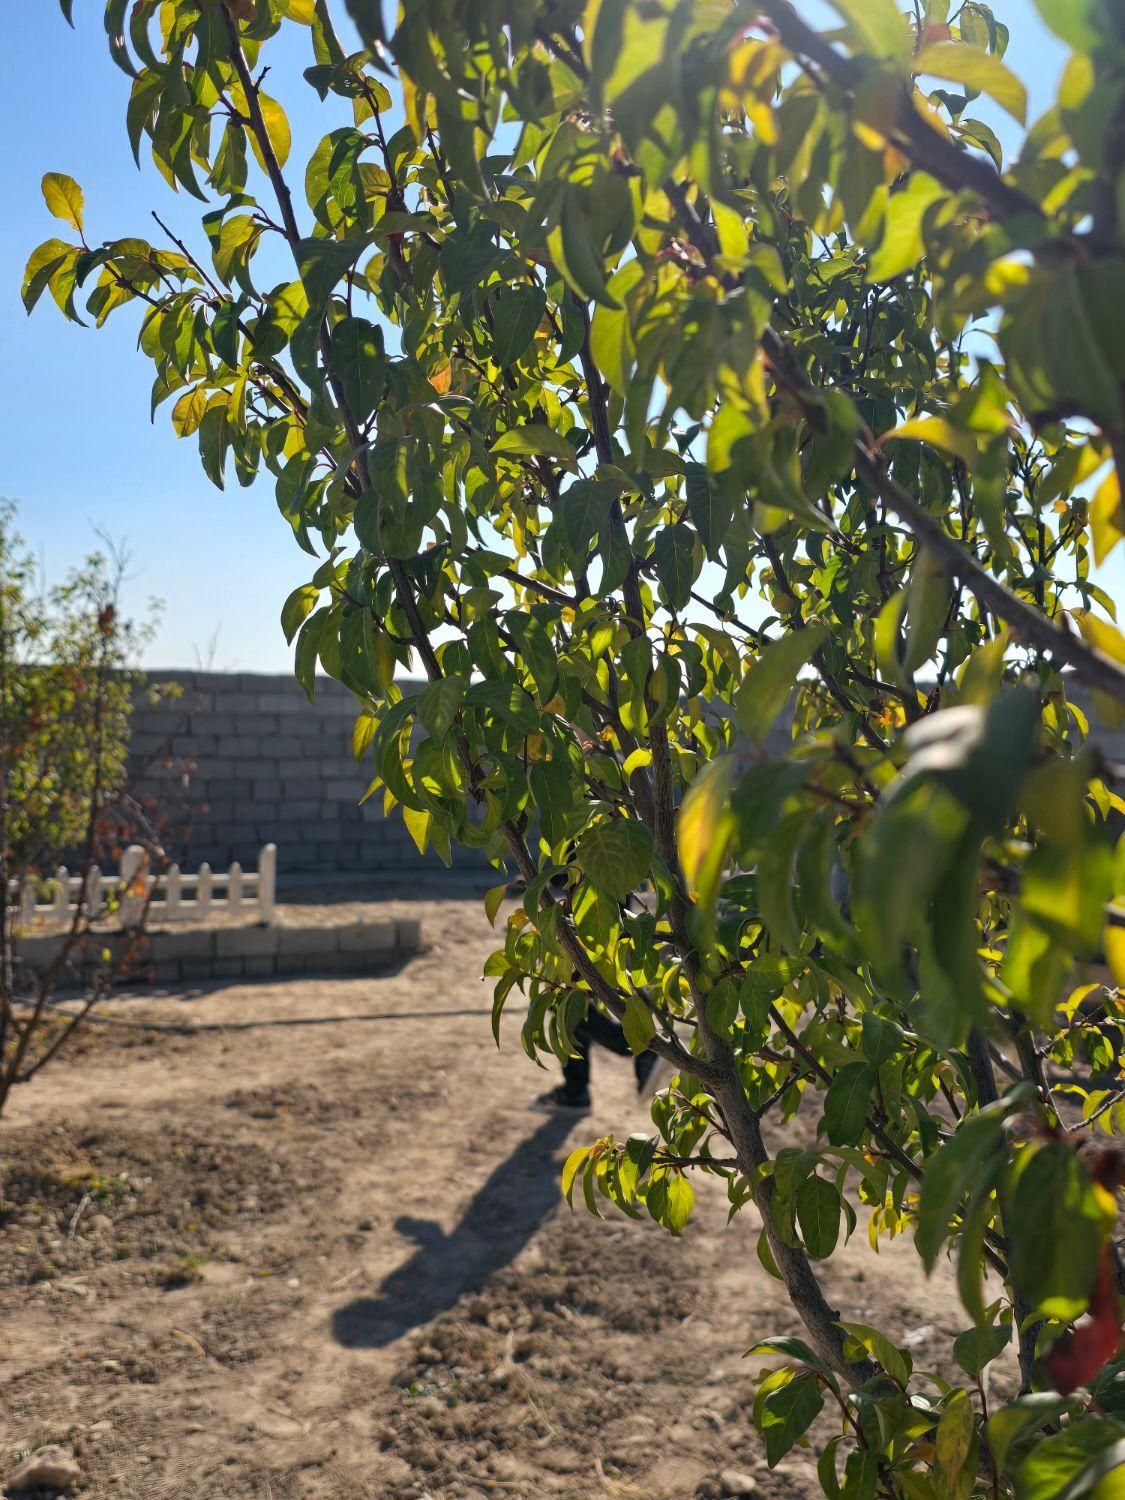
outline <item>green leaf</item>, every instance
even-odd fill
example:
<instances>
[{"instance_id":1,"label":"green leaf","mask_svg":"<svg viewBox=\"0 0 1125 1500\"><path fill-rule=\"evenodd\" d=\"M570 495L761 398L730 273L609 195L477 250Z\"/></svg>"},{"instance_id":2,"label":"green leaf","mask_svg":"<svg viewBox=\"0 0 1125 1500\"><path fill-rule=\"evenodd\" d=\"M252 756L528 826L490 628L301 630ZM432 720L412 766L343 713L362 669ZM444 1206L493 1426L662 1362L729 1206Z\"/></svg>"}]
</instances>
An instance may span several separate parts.
<instances>
[{"instance_id":1,"label":"green leaf","mask_svg":"<svg viewBox=\"0 0 1125 1500\"><path fill-rule=\"evenodd\" d=\"M812 658L827 638L828 628L823 622L814 622L801 629L794 629L766 647L735 693L734 708L741 728L755 742L762 743L794 690L799 672Z\"/></svg>"},{"instance_id":2,"label":"green leaf","mask_svg":"<svg viewBox=\"0 0 1125 1500\"><path fill-rule=\"evenodd\" d=\"M447 675L432 682L424 689L417 701L417 718L434 738L442 738L453 725L464 695L465 686L462 678L456 675Z\"/></svg>"},{"instance_id":3,"label":"green leaf","mask_svg":"<svg viewBox=\"0 0 1125 1500\"><path fill-rule=\"evenodd\" d=\"M489 889L485 894L484 901L485 911L491 927L495 927L496 918L501 906L509 893L509 886L506 882Z\"/></svg>"},{"instance_id":4,"label":"green leaf","mask_svg":"<svg viewBox=\"0 0 1125 1500\"><path fill-rule=\"evenodd\" d=\"M889 1061L898 1053L903 1043L904 1035L902 1029L893 1021L868 1013L861 1017L863 1050L869 1062L876 1068Z\"/></svg>"},{"instance_id":5,"label":"green leaf","mask_svg":"<svg viewBox=\"0 0 1125 1500\"><path fill-rule=\"evenodd\" d=\"M591 479L581 479L574 482L562 495L559 510L563 530L573 555L583 560L592 541L607 522L611 503L617 491L613 484Z\"/></svg>"},{"instance_id":6,"label":"green leaf","mask_svg":"<svg viewBox=\"0 0 1125 1500\"><path fill-rule=\"evenodd\" d=\"M1012 811L1023 775L1031 759L1039 726L1038 691L1026 682L997 696L986 710L967 704L933 713L911 727L902 738L911 755L897 790L901 792L910 779L928 776L948 787L985 828L999 828Z\"/></svg>"},{"instance_id":7,"label":"green leaf","mask_svg":"<svg viewBox=\"0 0 1125 1500\"><path fill-rule=\"evenodd\" d=\"M756 1402L756 1420L764 1439L768 1464L772 1468L788 1453L824 1408L819 1379L812 1371L804 1371L776 1389L769 1391L759 1408Z\"/></svg>"},{"instance_id":8,"label":"green leaf","mask_svg":"<svg viewBox=\"0 0 1125 1500\"><path fill-rule=\"evenodd\" d=\"M631 819L597 822L583 833L577 844L574 861L596 888L621 903L649 877L652 853L652 837L646 825Z\"/></svg>"},{"instance_id":9,"label":"green leaf","mask_svg":"<svg viewBox=\"0 0 1125 1500\"><path fill-rule=\"evenodd\" d=\"M995 1205L992 1195L993 1173L989 1172L977 1183L966 1208L961 1228L957 1273L958 1288L963 1305L978 1327L985 1326L987 1319L984 1304L984 1245L985 1235L995 1211Z\"/></svg>"},{"instance_id":10,"label":"green leaf","mask_svg":"<svg viewBox=\"0 0 1125 1500\"><path fill-rule=\"evenodd\" d=\"M1037 1444L1020 1464L1015 1477L1016 1500L1081 1500L1085 1497L1094 1497L1098 1500L1121 1500L1125 1477L1125 1427L1120 1423L1089 1419L1070 1424L1064 1431L1050 1435Z\"/></svg>"},{"instance_id":11,"label":"green leaf","mask_svg":"<svg viewBox=\"0 0 1125 1500\"><path fill-rule=\"evenodd\" d=\"M643 279L644 273L638 261L630 261L615 273L608 285L611 296L622 303L619 307L597 306L591 322L590 335L590 350L597 368L612 389L622 396L626 395L636 356L629 313L624 301L629 291Z\"/></svg>"},{"instance_id":12,"label":"green leaf","mask_svg":"<svg viewBox=\"0 0 1125 1500\"><path fill-rule=\"evenodd\" d=\"M492 302L492 336L494 361L502 370L514 365L530 346L546 310L546 296L537 285L520 285L501 289Z\"/></svg>"},{"instance_id":13,"label":"green leaf","mask_svg":"<svg viewBox=\"0 0 1125 1500\"><path fill-rule=\"evenodd\" d=\"M358 715L353 726L352 739L352 752L357 764L362 762L363 757L372 744L378 729L379 720L375 714L369 711L364 711Z\"/></svg>"},{"instance_id":14,"label":"green leaf","mask_svg":"<svg viewBox=\"0 0 1125 1500\"><path fill-rule=\"evenodd\" d=\"M384 394L386 371L382 333L378 326L362 318L345 317L334 327L331 338L332 364L343 384L345 397L355 419L361 423L371 414Z\"/></svg>"},{"instance_id":15,"label":"green leaf","mask_svg":"<svg viewBox=\"0 0 1125 1500\"><path fill-rule=\"evenodd\" d=\"M694 1202L694 1193L690 1183L684 1175L676 1174L667 1179L667 1199L665 1223L673 1235L679 1236L686 1225L691 1213Z\"/></svg>"},{"instance_id":16,"label":"green leaf","mask_svg":"<svg viewBox=\"0 0 1125 1500\"><path fill-rule=\"evenodd\" d=\"M645 1051L655 1034L655 1024L651 1011L639 995L631 993L627 996L625 1013L621 1023L626 1042L633 1054L638 1055Z\"/></svg>"},{"instance_id":17,"label":"green leaf","mask_svg":"<svg viewBox=\"0 0 1125 1500\"><path fill-rule=\"evenodd\" d=\"M310 702L314 702L316 669L318 664L320 638L323 627L330 621L330 613L327 607L322 607L309 617L302 626L298 635L295 656L295 676Z\"/></svg>"},{"instance_id":18,"label":"green leaf","mask_svg":"<svg viewBox=\"0 0 1125 1500\"><path fill-rule=\"evenodd\" d=\"M365 47L369 49L378 57L378 48L386 41L380 0L345 0L345 7L355 26Z\"/></svg>"},{"instance_id":19,"label":"green leaf","mask_svg":"<svg viewBox=\"0 0 1125 1500\"><path fill-rule=\"evenodd\" d=\"M55 273L73 253L73 248L57 238L51 238L39 245L31 254L26 265L21 295L25 310L30 314Z\"/></svg>"},{"instance_id":20,"label":"green leaf","mask_svg":"<svg viewBox=\"0 0 1125 1500\"><path fill-rule=\"evenodd\" d=\"M787 1335L769 1337L758 1342L747 1351L744 1357L748 1358L758 1355L780 1355L790 1359L795 1359L826 1376L833 1385L836 1379L827 1365L811 1348L808 1344L796 1337Z\"/></svg>"},{"instance_id":21,"label":"green leaf","mask_svg":"<svg viewBox=\"0 0 1125 1500\"><path fill-rule=\"evenodd\" d=\"M310 315L315 318L322 314L343 276L354 264L356 259L365 247L364 240L350 239L331 241L311 238L302 240L297 244L296 253L301 279L307 295Z\"/></svg>"},{"instance_id":22,"label":"green leaf","mask_svg":"<svg viewBox=\"0 0 1125 1500\"><path fill-rule=\"evenodd\" d=\"M796 1199L796 1215L806 1249L815 1259L827 1259L835 1250L839 1235L840 1195L833 1184L814 1173L805 1179L798 1191Z\"/></svg>"},{"instance_id":23,"label":"green leaf","mask_svg":"<svg viewBox=\"0 0 1125 1500\"><path fill-rule=\"evenodd\" d=\"M537 762L532 766L529 777L532 794L539 812L543 835L551 846L558 843L565 835L576 807L576 801L565 760L559 756L544 762Z\"/></svg>"},{"instance_id":24,"label":"green leaf","mask_svg":"<svg viewBox=\"0 0 1125 1500\"><path fill-rule=\"evenodd\" d=\"M937 1474L951 1492L960 1487L956 1483L972 1451L975 1428L974 1410L965 1390L955 1390L950 1395L935 1432L934 1440L938 1463Z\"/></svg>"},{"instance_id":25,"label":"green leaf","mask_svg":"<svg viewBox=\"0 0 1125 1500\"><path fill-rule=\"evenodd\" d=\"M947 196L947 190L926 173L916 172L910 176L905 187L887 200L882 236L868 263L867 279L872 282L890 280L913 268L922 257L924 250L922 229L926 211L939 200Z\"/></svg>"},{"instance_id":26,"label":"green leaf","mask_svg":"<svg viewBox=\"0 0 1125 1500\"><path fill-rule=\"evenodd\" d=\"M78 233L82 234L84 200L81 188L69 175L49 171L42 177L42 191L47 208L53 216L71 225Z\"/></svg>"},{"instance_id":27,"label":"green leaf","mask_svg":"<svg viewBox=\"0 0 1125 1500\"><path fill-rule=\"evenodd\" d=\"M1033 1309L1065 1321L1078 1316L1087 1305L1096 1280L1105 1227L1093 1184L1072 1146L1053 1141L1033 1151L1017 1165L1014 1184L1005 1213L1005 1226L1010 1242L1009 1263L1013 1280Z\"/></svg>"},{"instance_id":28,"label":"green leaf","mask_svg":"<svg viewBox=\"0 0 1125 1500\"><path fill-rule=\"evenodd\" d=\"M504 433L493 443L491 451L495 454L505 456L541 456L563 462L569 468L578 469L574 449L563 434L541 422L510 429Z\"/></svg>"},{"instance_id":29,"label":"green leaf","mask_svg":"<svg viewBox=\"0 0 1125 1500\"><path fill-rule=\"evenodd\" d=\"M277 100L259 91L259 101L269 141L280 167L284 167L288 158L291 146L291 133L287 117L284 110ZM260 152L256 132L250 131L251 143L260 164L266 171L266 164Z\"/></svg>"},{"instance_id":30,"label":"green leaf","mask_svg":"<svg viewBox=\"0 0 1125 1500\"><path fill-rule=\"evenodd\" d=\"M868 1063L856 1061L843 1066L837 1071L825 1095L823 1115L823 1127L830 1143L837 1146L856 1145L861 1141L866 1128L866 1116L871 1093L877 1077L876 1071Z\"/></svg>"},{"instance_id":31,"label":"green leaf","mask_svg":"<svg viewBox=\"0 0 1125 1500\"><path fill-rule=\"evenodd\" d=\"M1027 1101L1029 1091L1011 1091L1002 1099L963 1119L952 1138L928 1162L921 1189L916 1246L928 1273L932 1270L941 1246L949 1232L949 1223L965 1192L975 1185L977 1171L1001 1149L1003 1120L1010 1111Z\"/></svg>"},{"instance_id":32,"label":"green leaf","mask_svg":"<svg viewBox=\"0 0 1125 1500\"><path fill-rule=\"evenodd\" d=\"M1024 1395L992 1415L986 1429L988 1441L998 1470L1004 1472L1007 1467L1006 1460L1013 1443L1018 1439L1049 1423L1054 1423L1067 1407L1067 1400L1050 1391L1040 1391Z\"/></svg>"},{"instance_id":33,"label":"green leaf","mask_svg":"<svg viewBox=\"0 0 1125 1500\"><path fill-rule=\"evenodd\" d=\"M837 1325L879 1363L897 1384L905 1388L909 1382L912 1371L912 1362L908 1354L896 1348L885 1336L872 1326L860 1323L840 1321Z\"/></svg>"},{"instance_id":34,"label":"green leaf","mask_svg":"<svg viewBox=\"0 0 1125 1500\"><path fill-rule=\"evenodd\" d=\"M466 692L465 699L468 705L487 709L507 722L524 734L532 734L539 727L539 714L529 694L520 685L498 681L480 681L472 684Z\"/></svg>"},{"instance_id":35,"label":"green leaf","mask_svg":"<svg viewBox=\"0 0 1125 1500\"><path fill-rule=\"evenodd\" d=\"M1000 1324L995 1326L975 1327L962 1333L954 1340L953 1349L954 1358L967 1375L974 1379L990 1363L1000 1355L1010 1342L1012 1331L1010 1324Z\"/></svg>"},{"instance_id":36,"label":"green leaf","mask_svg":"<svg viewBox=\"0 0 1125 1500\"><path fill-rule=\"evenodd\" d=\"M952 81L986 94L1022 124L1026 123L1027 93L1023 84L997 56L970 45L953 41L939 41L923 48L913 59L912 68L918 74L931 75Z\"/></svg>"},{"instance_id":37,"label":"green leaf","mask_svg":"<svg viewBox=\"0 0 1125 1500\"><path fill-rule=\"evenodd\" d=\"M679 523L661 528L654 541L653 561L669 607L680 611L687 605L695 578L694 535L689 527Z\"/></svg>"},{"instance_id":38,"label":"green leaf","mask_svg":"<svg viewBox=\"0 0 1125 1500\"><path fill-rule=\"evenodd\" d=\"M721 550L730 540L730 529L734 513L734 503L730 487L719 482L703 464L692 462L685 467L685 490L688 512L709 558L717 559Z\"/></svg>"},{"instance_id":39,"label":"green leaf","mask_svg":"<svg viewBox=\"0 0 1125 1500\"><path fill-rule=\"evenodd\" d=\"M584 300L591 300L607 308L616 309L619 305L607 290L603 255L595 243L586 203L580 199L568 210L564 211L561 225L551 230L548 236L548 247L555 264L570 287Z\"/></svg>"},{"instance_id":40,"label":"green leaf","mask_svg":"<svg viewBox=\"0 0 1125 1500\"><path fill-rule=\"evenodd\" d=\"M1087 54L1098 45L1100 40L1098 25L1098 0L1035 0L1036 8L1045 24L1074 51Z\"/></svg>"},{"instance_id":41,"label":"green leaf","mask_svg":"<svg viewBox=\"0 0 1125 1500\"><path fill-rule=\"evenodd\" d=\"M579 1171L590 1156L591 1147L583 1146L575 1149L567 1158L563 1168L561 1180L562 1191L568 1203L572 1201L573 1188Z\"/></svg>"},{"instance_id":42,"label":"green leaf","mask_svg":"<svg viewBox=\"0 0 1125 1500\"><path fill-rule=\"evenodd\" d=\"M217 488L224 489L224 469L229 448L230 436L225 405L215 404L205 411L199 425L198 434L201 462L208 477Z\"/></svg>"},{"instance_id":43,"label":"green leaf","mask_svg":"<svg viewBox=\"0 0 1125 1500\"><path fill-rule=\"evenodd\" d=\"M832 0L833 6L845 19L850 40L862 50L876 57L883 57L904 61L910 51L910 40L904 16L894 0Z\"/></svg>"},{"instance_id":44,"label":"green leaf","mask_svg":"<svg viewBox=\"0 0 1125 1500\"><path fill-rule=\"evenodd\" d=\"M316 607L319 600L321 590L312 584L306 584L294 589L286 600L281 613L281 623L287 645L292 643L293 639L303 622Z\"/></svg>"}]
</instances>

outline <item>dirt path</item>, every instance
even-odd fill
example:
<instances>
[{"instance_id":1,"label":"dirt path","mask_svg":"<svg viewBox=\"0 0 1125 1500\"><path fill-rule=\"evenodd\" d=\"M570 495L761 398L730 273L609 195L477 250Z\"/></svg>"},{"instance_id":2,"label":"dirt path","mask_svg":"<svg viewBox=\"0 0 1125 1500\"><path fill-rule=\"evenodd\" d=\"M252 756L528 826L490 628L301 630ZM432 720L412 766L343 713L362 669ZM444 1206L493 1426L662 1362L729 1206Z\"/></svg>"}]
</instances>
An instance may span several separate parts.
<instances>
[{"instance_id":1,"label":"dirt path","mask_svg":"<svg viewBox=\"0 0 1125 1500\"><path fill-rule=\"evenodd\" d=\"M489 1500L495 1496L689 1500L723 1493L716 1476L729 1467L754 1475L762 1497L818 1494L811 1459L799 1452L771 1474L747 1415L761 1361L740 1358L755 1338L797 1326L754 1254L756 1220L747 1212L728 1229L720 1192L704 1190L697 1219L679 1242L648 1224L594 1222L559 1205L558 1164L573 1143L646 1125L621 1061L595 1056L595 1114L574 1123L532 1113L527 1101L550 1081L521 1054L514 1011L498 1053L488 1030L489 989L477 977L495 941L476 900L413 903L431 948L396 972L373 978L205 987L191 997L149 995L116 1003L111 1014L137 1024L99 1027L89 1043L19 1094L0 1132L0 1477L18 1452L53 1438L74 1445L93 1495L151 1500L390 1497L394 1500ZM913 1333L919 1366L961 1323L945 1282L923 1283L912 1246L893 1246L876 1260L861 1243L832 1264L828 1287L842 1315ZM190 1021L192 1035L145 1028Z\"/></svg>"}]
</instances>

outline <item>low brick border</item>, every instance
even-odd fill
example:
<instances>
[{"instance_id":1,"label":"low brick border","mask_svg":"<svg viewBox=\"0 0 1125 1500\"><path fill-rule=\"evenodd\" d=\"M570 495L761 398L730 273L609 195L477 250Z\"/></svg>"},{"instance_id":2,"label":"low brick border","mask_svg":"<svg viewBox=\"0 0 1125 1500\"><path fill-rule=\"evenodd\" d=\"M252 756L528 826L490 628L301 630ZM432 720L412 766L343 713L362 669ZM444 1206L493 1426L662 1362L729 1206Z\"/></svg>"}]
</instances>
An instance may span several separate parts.
<instances>
[{"instance_id":1,"label":"low brick border","mask_svg":"<svg viewBox=\"0 0 1125 1500\"><path fill-rule=\"evenodd\" d=\"M143 952L122 986L171 985L217 979L284 977L303 974L360 974L379 970L418 952L422 944L421 921L413 917L355 921L347 924L298 926L292 925L157 929L145 934ZM19 959L32 970L42 970L57 954L61 939L57 934L25 939L19 945ZM121 940L118 933L98 935L99 945L111 945Z\"/></svg>"}]
</instances>

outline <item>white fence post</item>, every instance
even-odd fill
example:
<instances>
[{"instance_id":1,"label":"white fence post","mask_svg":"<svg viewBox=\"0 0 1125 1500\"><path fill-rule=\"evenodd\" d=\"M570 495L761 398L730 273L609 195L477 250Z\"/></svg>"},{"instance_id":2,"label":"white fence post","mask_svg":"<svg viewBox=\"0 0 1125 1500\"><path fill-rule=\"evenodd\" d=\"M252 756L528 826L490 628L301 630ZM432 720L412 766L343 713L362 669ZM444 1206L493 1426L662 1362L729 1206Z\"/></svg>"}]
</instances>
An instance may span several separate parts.
<instances>
[{"instance_id":1,"label":"white fence post","mask_svg":"<svg viewBox=\"0 0 1125 1500\"><path fill-rule=\"evenodd\" d=\"M60 923L66 923L70 899L69 870L61 865L56 869L53 905L53 914Z\"/></svg>"},{"instance_id":2,"label":"white fence post","mask_svg":"<svg viewBox=\"0 0 1125 1500\"><path fill-rule=\"evenodd\" d=\"M168 921L178 918L181 901L182 884L180 866L174 862L168 869L165 879L165 891L164 916Z\"/></svg>"},{"instance_id":3,"label":"white fence post","mask_svg":"<svg viewBox=\"0 0 1125 1500\"><path fill-rule=\"evenodd\" d=\"M228 880L228 889L227 904L229 912L233 915L240 915L242 905L242 865L236 861L230 865Z\"/></svg>"},{"instance_id":4,"label":"white fence post","mask_svg":"<svg viewBox=\"0 0 1125 1500\"><path fill-rule=\"evenodd\" d=\"M132 887L145 879L146 854L142 846L130 845L122 853L119 869L123 892L121 904L121 921L123 926L134 926L140 921L144 909L146 890L133 892Z\"/></svg>"},{"instance_id":5,"label":"white fence post","mask_svg":"<svg viewBox=\"0 0 1125 1500\"><path fill-rule=\"evenodd\" d=\"M88 871L85 882L85 891L86 917L87 921L95 921L100 912L102 876L99 866L93 864Z\"/></svg>"},{"instance_id":6,"label":"white fence post","mask_svg":"<svg viewBox=\"0 0 1125 1500\"><path fill-rule=\"evenodd\" d=\"M211 865L204 861L199 868L196 887L196 915L200 918L205 919L209 916L211 907L213 882Z\"/></svg>"},{"instance_id":7,"label":"white fence post","mask_svg":"<svg viewBox=\"0 0 1125 1500\"><path fill-rule=\"evenodd\" d=\"M260 854L258 868L259 921L266 926L273 921L276 903L276 880L277 846L271 842L264 846Z\"/></svg>"},{"instance_id":8,"label":"white fence post","mask_svg":"<svg viewBox=\"0 0 1125 1500\"><path fill-rule=\"evenodd\" d=\"M19 910L19 923L22 928L30 927L34 921L37 897L36 883L33 877L25 874L20 887Z\"/></svg>"}]
</instances>

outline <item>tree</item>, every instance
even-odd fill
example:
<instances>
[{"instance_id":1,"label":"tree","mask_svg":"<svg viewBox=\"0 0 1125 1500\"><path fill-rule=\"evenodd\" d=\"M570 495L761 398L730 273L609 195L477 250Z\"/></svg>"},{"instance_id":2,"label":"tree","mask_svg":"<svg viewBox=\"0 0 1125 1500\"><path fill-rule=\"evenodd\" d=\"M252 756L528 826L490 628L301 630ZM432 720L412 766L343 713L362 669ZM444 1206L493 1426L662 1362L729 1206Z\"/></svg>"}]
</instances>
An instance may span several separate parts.
<instances>
[{"instance_id":1,"label":"tree","mask_svg":"<svg viewBox=\"0 0 1125 1500\"><path fill-rule=\"evenodd\" d=\"M77 234L31 254L24 302L49 290L68 318L141 303L141 342L179 435L195 437L209 478L272 476L282 514L318 565L281 615L310 698L318 665L356 692L355 751L422 847L474 846L527 881L490 968L497 1016L514 989L526 996L525 1048L564 1055L587 1007L601 1006L679 1070L652 1110L657 1135L585 1146L568 1160L564 1186L682 1231L700 1173L763 1214L759 1254L804 1321L807 1336L758 1343L782 1363L762 1381L756 1415L775 1463L828 1404L840 1421L819 1462L825 1494L850 1496L1091 1495L1124 1457L1115 1218L1120 1158L1124 859L1113 844L1117 773L1085 740L1091 700L1116 716L1125 702L1125 646L1110 597L1090 576L1125 533L1119 478L1125 455L1125 254L1118 206L1125 156L1125 31L1109 0L1038 1L1045 20L1072 50L1057 103L1003 159L997 109L1024 123L1026 90L1003 61L1009 32L984 4L835 0L839 26L819 32L784 0L730 6L635 0L487 5L405 0L392 33L374 0L166 0L109 0L105 19L113 58L132 78L127 127L172 186L200 199L203 241L85 240L81 190L60 173L45 178L47 205ZM927 1269L953 1255L968 1324L935 1382L880 1330L837 1320L816 1275L863 1211L871 1240L910 1230ZM309 85L331 129L298 166L269 59L306 27ZM1010 1340L1019 1346L1021 1393L990 1405L982 1372ZM771 1147L771 1121L800 1115L806 1149ZM631 915L623 897L648 882L655 910ZM415 665L429 682L407 695L398 677ZM1083 967L1107 952L1115 977ZM793 694L792 732L774 729Z\"/></svg>"},{"instance_id":2,"label":"tree","mask_svg":"<svg viewBox=\"0 0 1125 1500\"><path fill-rule=\"evenodd\" d=\"M130 714L142 681L131 666L148 633L121 617L119 593L126 560L118 550L92 556L57 586L46 588L14 527L14 506L0 505L0 892L8 893L0 903L0 1114L14 1087L31 1079L50 1061L138 955L143 921L117 940L107 937L103 924L118 912L123 892L116 884L96 885L91 877L99 860L116 859L124 843L140 840L151 855L157 846L152 811L129 796L127 774ZM77 857L77 891L51 953L38 965L28 960L21 892L27 884L52 895L60 859ZM83 995L76 1011L59 1014L53 1004L56 992L66 982L79 981Z\"/></svg>"}]
</instances>

